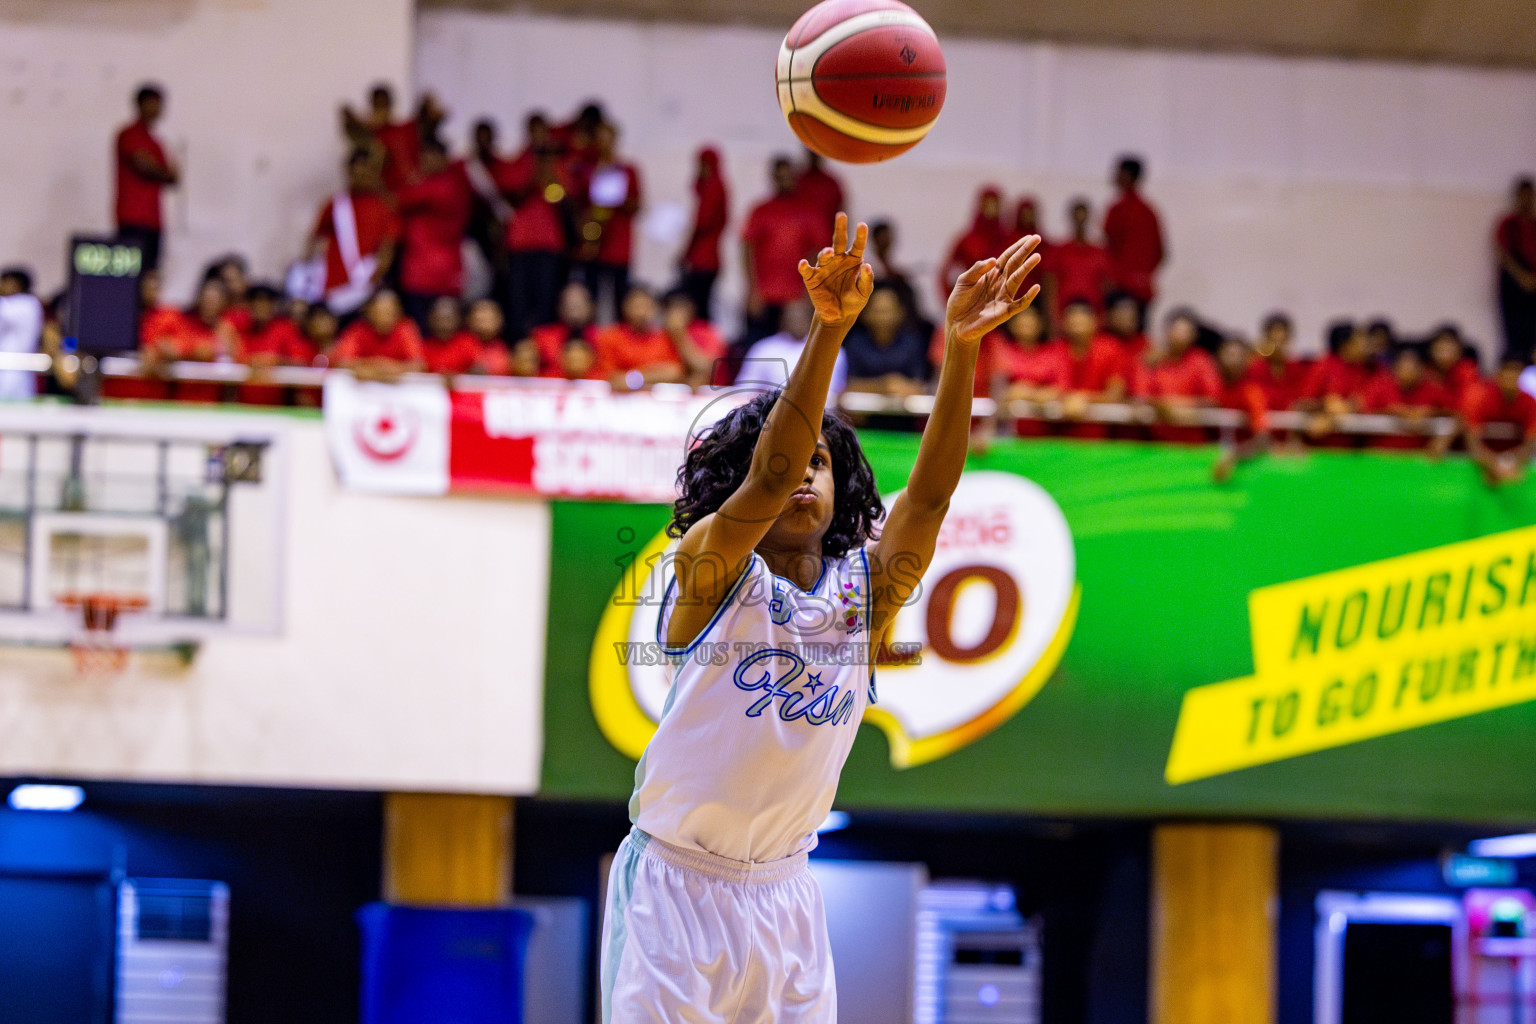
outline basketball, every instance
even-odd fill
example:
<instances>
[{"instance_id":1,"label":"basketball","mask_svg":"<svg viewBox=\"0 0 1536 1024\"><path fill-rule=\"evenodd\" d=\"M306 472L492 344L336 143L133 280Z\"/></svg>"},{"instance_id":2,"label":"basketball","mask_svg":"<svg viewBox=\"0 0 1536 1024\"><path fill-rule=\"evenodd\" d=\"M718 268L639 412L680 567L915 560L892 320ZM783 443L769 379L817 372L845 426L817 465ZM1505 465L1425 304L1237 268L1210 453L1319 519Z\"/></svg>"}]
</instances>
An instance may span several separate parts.
<instances>
[{"instance_id":1,"label":"basketball","mask_svg":"<svg viewBox=\"0 0 1536 1024\"><path fill-rule=\"evenodd\" d=\"M899 0L824 0L801 16L784 39L777 61L777 91L781 109L791 128L807 147L828 158L851 163L872 163L886 160L905 152L923 139L939 115L946 93L945 61L934 31L918 13Z\"/></svg>"}]
</instances>

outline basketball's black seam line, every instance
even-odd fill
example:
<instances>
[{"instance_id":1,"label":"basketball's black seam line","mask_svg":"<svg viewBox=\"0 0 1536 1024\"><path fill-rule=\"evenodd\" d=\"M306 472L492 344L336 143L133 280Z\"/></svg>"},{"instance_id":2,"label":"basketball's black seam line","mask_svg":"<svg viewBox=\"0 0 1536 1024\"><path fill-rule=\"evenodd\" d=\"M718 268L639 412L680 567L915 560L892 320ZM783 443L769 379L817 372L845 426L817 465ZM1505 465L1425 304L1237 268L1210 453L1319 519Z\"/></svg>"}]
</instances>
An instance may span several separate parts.
<instances>
[{"instance_id":1,"label":"basketball's black seam line","mask_svg":"<svg viewBox=\"0 0 1536 1024\"><path fill-rule=\"evenodd\" d=\"M786 81L849 81L883 79L898 81L906 80L943 79L948 75L944 70L936 72L908 73L878 73L862 74L824 75L799 79L791 78Z\"/></svg>"}]
</instances>

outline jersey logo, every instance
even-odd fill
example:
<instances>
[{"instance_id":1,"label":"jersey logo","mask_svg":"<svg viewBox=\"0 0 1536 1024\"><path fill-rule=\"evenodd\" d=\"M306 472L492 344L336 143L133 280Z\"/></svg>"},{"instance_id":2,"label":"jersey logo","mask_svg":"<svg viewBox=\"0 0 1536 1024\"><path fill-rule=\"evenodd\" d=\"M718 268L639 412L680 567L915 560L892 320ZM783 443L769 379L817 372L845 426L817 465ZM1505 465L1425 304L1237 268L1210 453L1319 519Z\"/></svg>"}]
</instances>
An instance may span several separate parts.
<instances>
[{"instance_id":1,"label":"jersey logo","mask_svg":"<svg viewBox=\"0 0 1536 1024\"><path fill-rule=\"evenodd\" d=\"M779 701L778 716L787 722L803 719L811 725L841 725L852 717L855 700L853 692L839 693L839 685L821 682L821 671L806 672L806 662L793 652L771 648L753 652L739 664L734 674L735 685L742 690L762 693L746 710L746 717L760 717L775 701Z\"/></svg>"},{"instance_id":2,"label":"jersey logo","mask_svg":"<svg viewBox=\"0 0 1536 1024\"><path fill-rule=\"evenodd\" d=\"M863 626L861 610L862 600L861 588L855 583L845 580L837 592L837 597L842 607L841 615L844 627L848 636L854 636L862 631Z\"/></svg>"}]
</instances>

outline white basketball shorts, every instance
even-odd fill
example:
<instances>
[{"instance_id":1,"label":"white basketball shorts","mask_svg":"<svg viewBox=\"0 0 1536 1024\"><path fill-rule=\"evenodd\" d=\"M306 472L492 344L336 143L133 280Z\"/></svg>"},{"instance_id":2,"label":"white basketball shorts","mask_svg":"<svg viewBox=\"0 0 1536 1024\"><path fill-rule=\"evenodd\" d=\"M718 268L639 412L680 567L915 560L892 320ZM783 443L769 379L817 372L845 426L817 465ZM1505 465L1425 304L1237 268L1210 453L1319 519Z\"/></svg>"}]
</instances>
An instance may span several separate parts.
<instances>
[{"instance_id":1,"label":"white basketball shorts","mask_svg":"<svg viewBox=\"0 0 1536 1024\"><path fill-rule=\"evenodd\" d=\"M636 828L622 843L612 864L604 915L600 969L603 1024L836 1024L836 997L834 975L821 893L803 854L775 862L746 863L669 845Z\"/></svg>"}]
</instances>

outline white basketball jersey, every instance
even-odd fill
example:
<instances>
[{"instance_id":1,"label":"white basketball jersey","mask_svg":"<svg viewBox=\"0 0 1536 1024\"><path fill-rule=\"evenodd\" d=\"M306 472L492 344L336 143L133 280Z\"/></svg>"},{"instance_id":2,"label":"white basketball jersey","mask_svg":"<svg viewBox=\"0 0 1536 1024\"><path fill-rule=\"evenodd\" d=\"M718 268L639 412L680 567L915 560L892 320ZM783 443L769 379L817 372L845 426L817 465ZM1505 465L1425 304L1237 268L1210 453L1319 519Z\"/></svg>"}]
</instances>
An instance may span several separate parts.
<instances>
[{"instance_id":1,"label":"white basketball jersey","mask_svg":"<svg viewBox=\"0 0 1536 1024\"><path fill-rule=\"evenodd\" d=\"M840 559L824 559L820 578L808 592L772 573L756 553L703 632L685 648L663 647L672 659L672 685L659 726L638 764L629 815L638 828L668 843L740 861L763 862L792 856L815 846L815 831L832 807L839 778L867 703L875 698L868 624L871 595L867 557L861 548ZM677 592L670 573L658 622L658 642L663 642Z\"/></svg>"}]
</instances>

